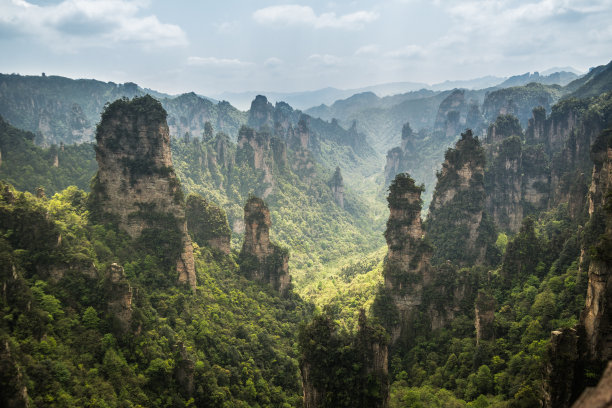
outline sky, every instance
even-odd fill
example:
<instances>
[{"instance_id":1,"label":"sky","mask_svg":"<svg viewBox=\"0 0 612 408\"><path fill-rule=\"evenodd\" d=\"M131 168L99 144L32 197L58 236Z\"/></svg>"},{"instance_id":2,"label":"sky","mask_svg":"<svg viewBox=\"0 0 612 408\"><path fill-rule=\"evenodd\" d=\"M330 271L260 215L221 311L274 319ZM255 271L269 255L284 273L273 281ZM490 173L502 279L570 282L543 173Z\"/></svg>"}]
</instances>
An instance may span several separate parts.
<instances>
[{"instance_id":1,"label":"sky","mask_svg":"<svg viewBox=\"0 0 612 408\"><path fill-rule=\"evenodd\" d=\"M0 0L0 73L60 75L75 78L91 78L119 83L134 82L141 86L172 94L194 91L211 97L223 92L258 91L292 92L331 87L350 89L383 83L404 81L434 83L493 75L502 77L557 67L572 67L581 71L610 62L612 56L612 0L426 0L334 1L172 0Z\"/></svg>"}]
</instances>

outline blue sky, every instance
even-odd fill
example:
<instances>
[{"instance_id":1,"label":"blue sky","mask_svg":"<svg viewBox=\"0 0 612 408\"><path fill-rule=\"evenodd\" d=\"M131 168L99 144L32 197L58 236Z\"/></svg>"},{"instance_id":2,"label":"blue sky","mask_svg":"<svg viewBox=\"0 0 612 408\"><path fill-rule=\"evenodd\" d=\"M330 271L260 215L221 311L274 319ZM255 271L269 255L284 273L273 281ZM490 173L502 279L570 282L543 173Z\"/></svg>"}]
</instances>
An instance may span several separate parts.
<instances>
[{"instance_id":1,"label":"blue sky","mask_svg":"<svg viewBox=\"0 0 612 408\"><path fill-rule=\"evenodd\" d=\"M285 92L308 90L331 86L344 89L397 81L408 81L432 83L490 75L505 76L555 67L573 66L581 71L612 60L612 0L515 0L392 0L370 1L258 1L236 0L214 1L180 0L0 0L0 73L38 74L43 73L118 82L130 81L171 94L192 91L211 96L226 91L264 90Z\"/></svg>"}]
</instances>

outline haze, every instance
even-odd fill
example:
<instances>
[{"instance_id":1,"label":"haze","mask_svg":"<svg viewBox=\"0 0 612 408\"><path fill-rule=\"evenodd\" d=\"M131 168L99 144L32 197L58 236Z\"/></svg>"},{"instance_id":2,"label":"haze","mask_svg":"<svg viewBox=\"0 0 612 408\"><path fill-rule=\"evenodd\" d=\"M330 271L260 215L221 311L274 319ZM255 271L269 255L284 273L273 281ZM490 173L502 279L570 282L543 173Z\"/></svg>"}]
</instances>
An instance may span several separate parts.
<instances>
[{"instance_id":1,"label":"haze","mask_svg":"<svg viewBox=\"0 0 612 408\"><path fill-rule=\"evenodd\" d=\"M180 1L76 0L0 0L0 49L3 55L0 72L38 75L42 73L119 82L133 81L142 86L173 94L192 91L212 97L226 91L236 92L251 90L286 92L316 89L330 86L345 89L397 81L434 83L446 80L468 79L488 75L505 76L557 67L572 67L583 72L593 66L607 63L612 42L612 6L609 0L587 1L489 1L485 0L455 1L404 0L331 2L323 1L300 2L231 0L222 2Z\"/></svg>"}]
</instances>

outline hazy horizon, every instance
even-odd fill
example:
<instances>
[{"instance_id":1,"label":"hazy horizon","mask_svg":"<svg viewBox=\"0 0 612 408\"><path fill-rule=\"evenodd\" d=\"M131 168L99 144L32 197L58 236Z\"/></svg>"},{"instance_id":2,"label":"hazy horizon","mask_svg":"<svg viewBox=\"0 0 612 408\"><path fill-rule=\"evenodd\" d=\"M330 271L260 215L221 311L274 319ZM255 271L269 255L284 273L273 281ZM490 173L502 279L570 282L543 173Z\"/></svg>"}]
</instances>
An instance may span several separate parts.
<instances>
[{"instance_id":1,"label":"hazy horizon","mask_svg":"<svg viewBox=\"0 0 612 408\"><path fill-rule=\"evenodd\" d=\"M532 1L437 1L405 0L333 2L315 1L304 4L266 1L255 4L243 0L226 2L222 5L187 1L171 3L154 0L1 0L0 5L0 48L5 56L0 66L0 72L33 75L45 74L118 82L133 82L169 95L193 91L211 97L227 92L305 92L330 87L346 90L396 82L419 82L430 84L492 76L507 77L528 72L541 72L554 67L571 67L583 73L593 66L605 64L610 60L612 6L608 0L571 2L560 0Z\"/></svg>"}]
</instances>

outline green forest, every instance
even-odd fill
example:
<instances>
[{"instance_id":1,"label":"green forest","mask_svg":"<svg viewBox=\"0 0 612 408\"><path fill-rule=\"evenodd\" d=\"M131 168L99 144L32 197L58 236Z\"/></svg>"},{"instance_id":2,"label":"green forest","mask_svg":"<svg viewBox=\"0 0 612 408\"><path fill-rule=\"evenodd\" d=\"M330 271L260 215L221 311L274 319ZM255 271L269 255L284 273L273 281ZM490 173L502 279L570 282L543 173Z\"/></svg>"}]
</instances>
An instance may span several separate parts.
<instances>
[{"instance_id":1,"label":"green forest","mask_svg":"<svg viewBox=\"0 0 612 408\"><path fill-rule=\"evenodd\" d=\"M284 103L273 105L259 95L246 112L190 94L173 97L94 82L82 82L77 93L71 80L38 81L36 93L13 76L0 79L22 101L34 95L38 104L56 97L76 115L88 118L78 126L86 129L99 106L93 140L75 140L68 116L57 116L52 136L28 127L42 114L36 104L20 103L7 110L0 104L0 403L1 407L404 407L571 407L586 387L596 387L612 354L610 272L612 264L612 92L609 63L564 86L534 83L484 92L472 111L467 102L450 112L445 97L464 98L463 93L427 95L426 108L435 102L445 127L429 112L430 128L394 119L401 145L389 150L384 170L383 144L353 123L308 116ZM448 120L477 112L476 127L449 134ZM370 130L390 114L381 108L361 118ZM83 85L97 99L85 103Z\"/></svg>"}]
</instances>

